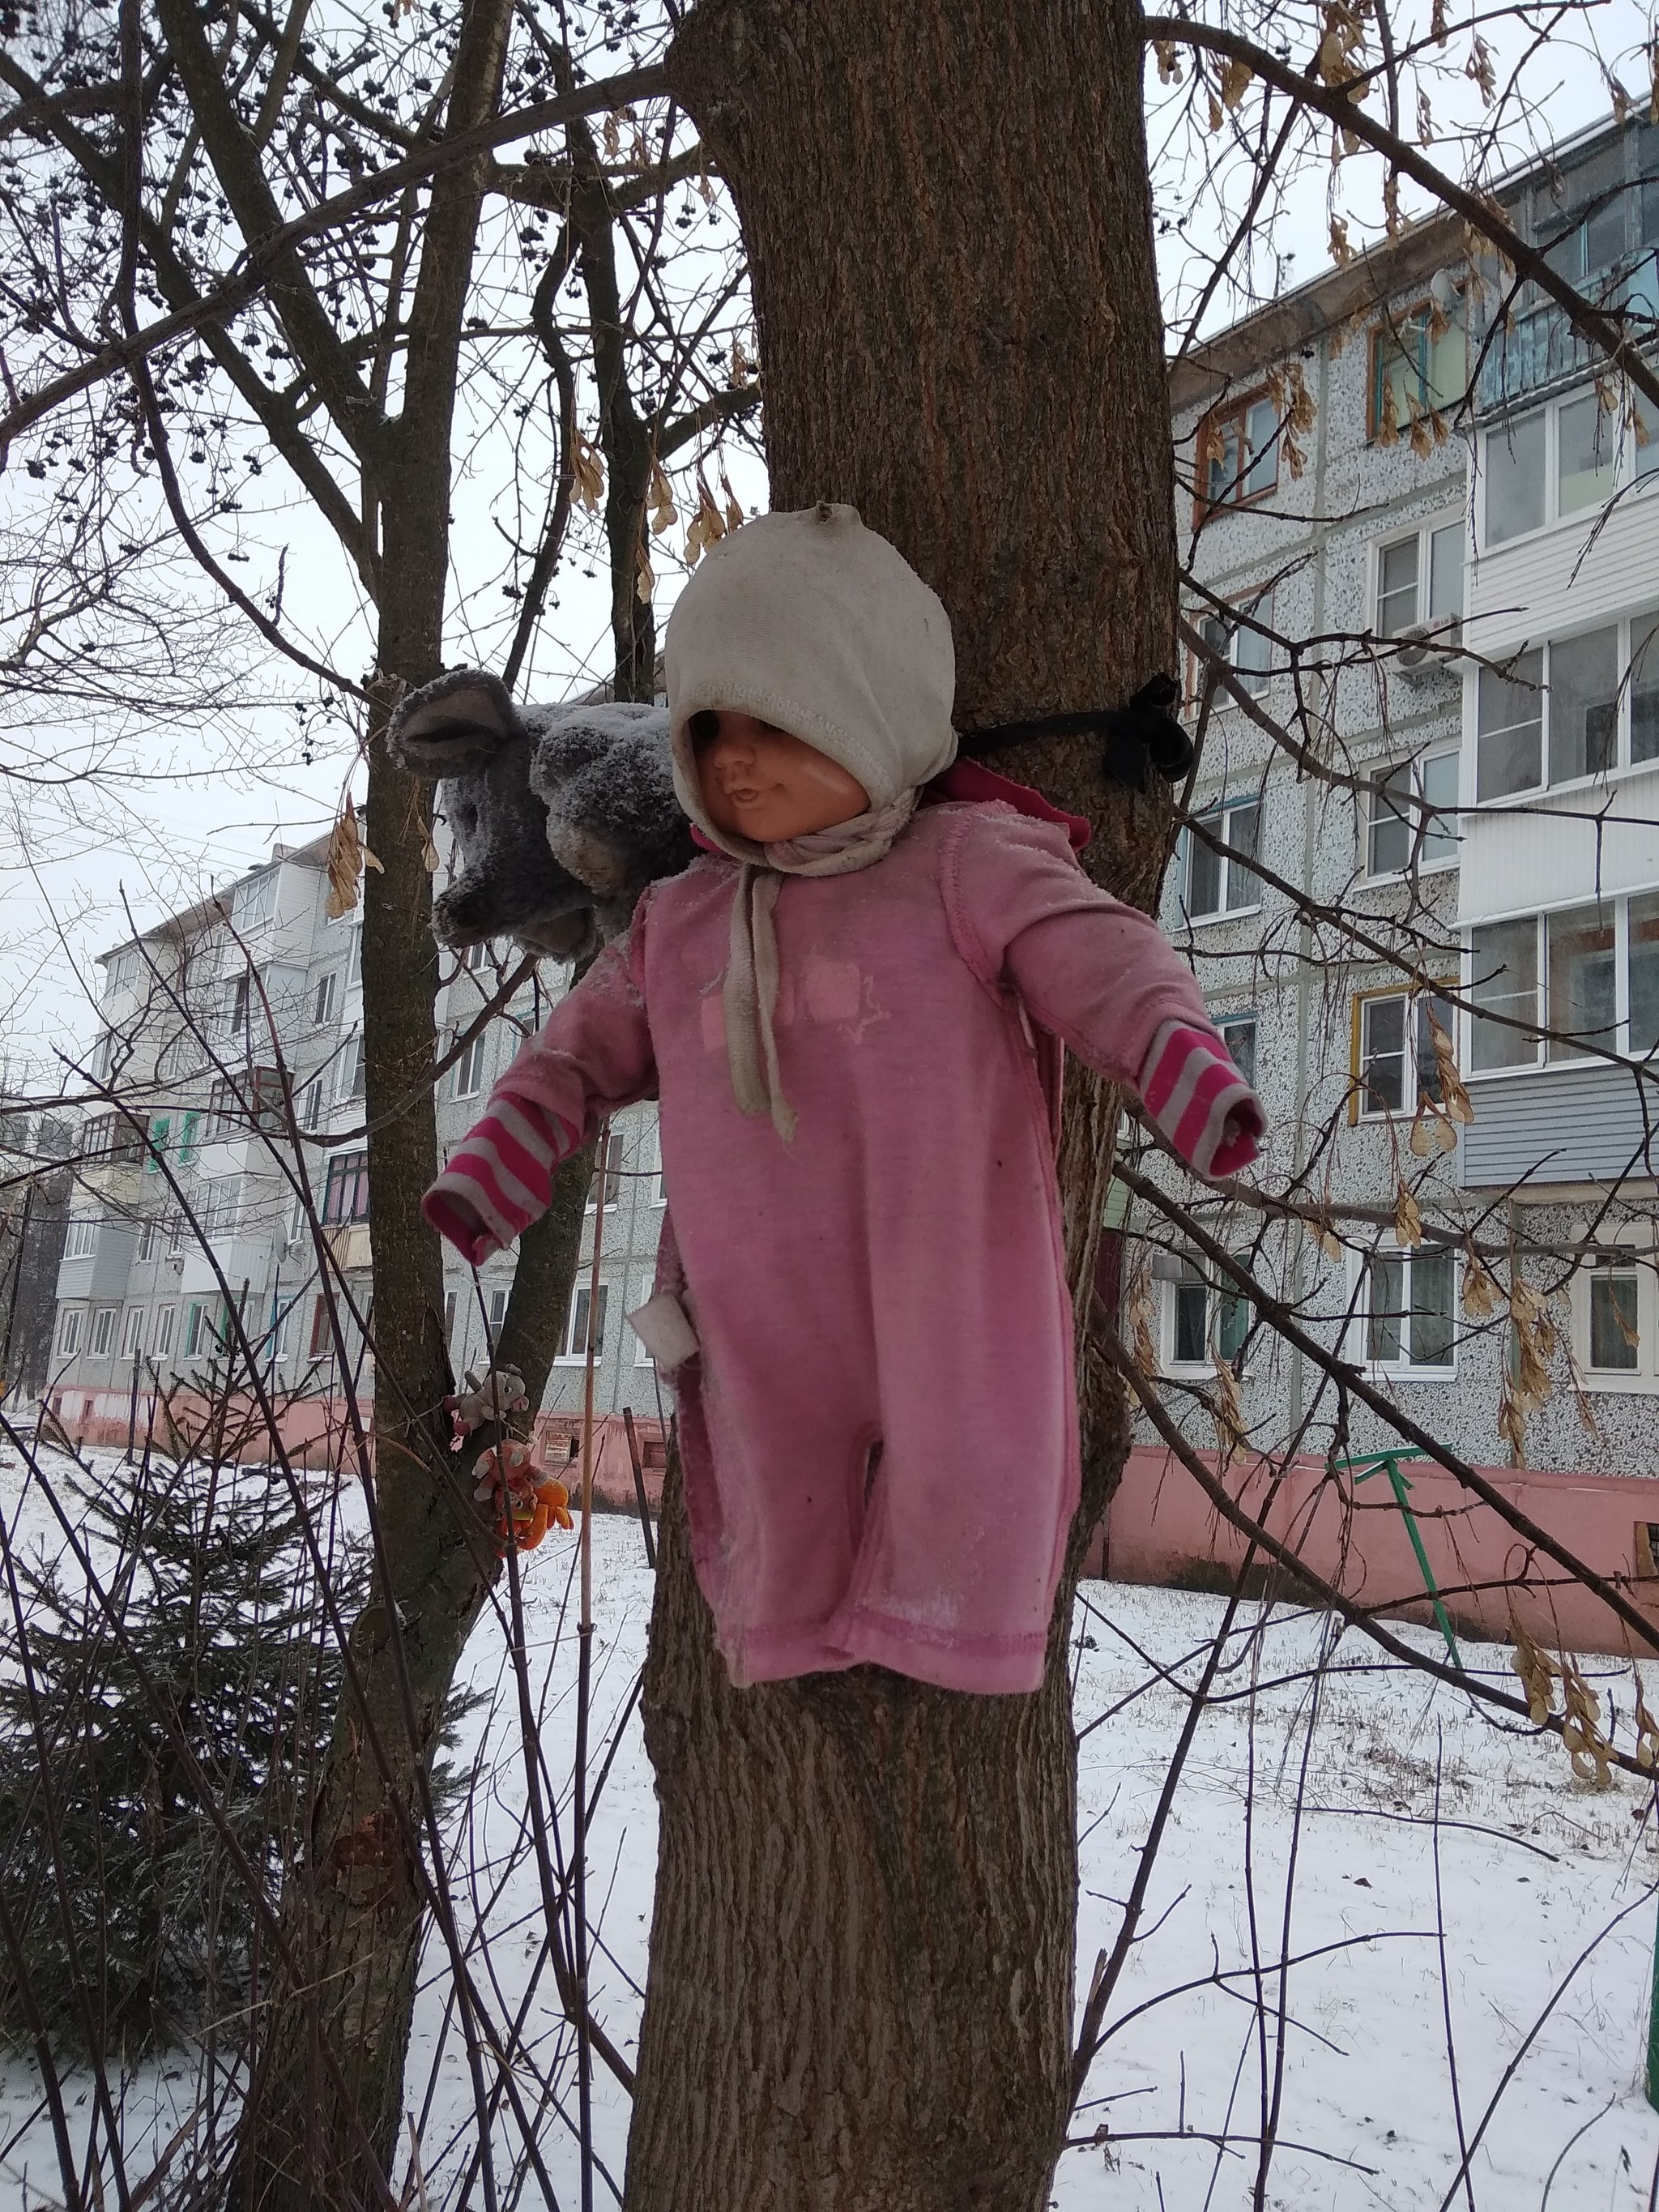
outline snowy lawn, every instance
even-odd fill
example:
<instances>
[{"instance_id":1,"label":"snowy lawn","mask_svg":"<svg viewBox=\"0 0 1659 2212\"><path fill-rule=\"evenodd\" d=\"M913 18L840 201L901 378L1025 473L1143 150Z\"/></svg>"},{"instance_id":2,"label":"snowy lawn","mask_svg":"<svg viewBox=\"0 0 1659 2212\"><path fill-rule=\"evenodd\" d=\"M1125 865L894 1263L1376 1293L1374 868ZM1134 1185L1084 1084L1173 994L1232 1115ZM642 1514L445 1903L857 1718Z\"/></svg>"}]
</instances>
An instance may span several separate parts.
<instances>
[{"instance_id":1,"label":"snowy lawn","mask_svg":"<svg viewBox=\"0 0 1659 2212\"><path fill-rule=\"evenodd\" d=\"M1346 1635L1332 1653L1322 1619L1244 1607L1176 1796L1134 1952L1117 1990L1076 2132L1086 2140L1063 2160L1054 2201L1066 2212L1229 2212L1254 2202L1265 2114L1276 2115L1264 2205L1293 2212L1458 2205L1504 2212L1619 2212L1650 2204L1659 2125L1641 2090L1659 1861L1641 1791L1626 1778L1601 1794L1574 1782L1559 1742L1513 1729ZM528 1836L519 1702L501 1621L489 1616L467 1653L467 1678L485 1702L466 1724L479 1778L452 1825L451 1878L472 1975L495 2022L523 2021L520 2092L562 2204L578 2200L573 2051L545 1961L541 1884ZM1089 1583L1076 1621L1080 1827L1079 2010L1097 1951L1109 1949L1188 1702L1176 1683L1195 1680L1225 1607L1218 1598ZM631 1697L644 1648L652 1585L636 1522L601 1516L594 1524L593 1771L603 1764L627 1715L595 1813L588 1856L594 2012L631 2057L645 1973L654 1854L654 1802ZM428 1939L406 2086L428 2203L455 2202L480 2136L447 1956ZM541 1757L567 1845L575 1705L575 1539L555 1534L525 1565L526 1625ZM0 2073L0 2207L57 2204L62 2197L33 2063L17 2056ZM176 2054L132 2081L125 2100L130 2173L185 2120L196 2089L188 2054ZM621 2183L627 2100L600 2064L592 2095L598 2154ZM1631 1670L1591 1661L1593 1679L1630 1747ZM522 2164L516 2121L501 2108L489 2129L498 2175ZM1467 1662L1512 1686L1504 1650L1465 1644ZM0 1468L0 1504L17 1528L21 1470ZM91 2085L72 2081L72 2120L85 2129ZM25 1500L18 1534L46 1524Z\"/></svg>"}]
</instances>

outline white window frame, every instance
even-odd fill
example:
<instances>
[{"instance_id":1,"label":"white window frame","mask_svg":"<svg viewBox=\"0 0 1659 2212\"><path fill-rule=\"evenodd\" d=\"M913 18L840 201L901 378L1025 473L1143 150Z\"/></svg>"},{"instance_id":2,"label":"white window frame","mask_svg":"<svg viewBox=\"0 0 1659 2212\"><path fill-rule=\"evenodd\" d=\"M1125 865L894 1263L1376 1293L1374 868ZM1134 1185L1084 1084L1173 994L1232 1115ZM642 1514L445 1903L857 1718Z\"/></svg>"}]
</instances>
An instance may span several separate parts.
<instances>
[{"instance_id":1,"label":"white window frame","mask_svg":"<svg viewBox=\"0 0 1659 2212\"><path fill-rule=\"evenodd\" d=\"M155 1308L155 1322L152 1335L152 1362L157 1364L171 1357L176 1326L177 1307L171 1303Z\"/></svg>"},{"instance_id":2,"label":"white window frame","mask_svg":"<svg viewBox=\"0 0 1659 2212\"><path fill-rule=\"evenodd\" d=\"M620 1203L625 1146L621 1132L613 1127L608 1129L599 1157L596 1159L585 1203L585 1213L591 1215L595 1211L598 1194L602 1188L605 1193L604 1212L615 1213Z\"/></svg>"},{"instance_id":3,"label":"white window frame","mask_svg":"<svg viewBox=\"0 0 1659 2212\"><path fill-rule=\"evenodd\" d=\"M77 1306L60 1309L55 1341L54 1357L66 1361L80 1355L87 1310Z\"/></svg>"},{"instance_id":4,"label":"white window frame","mask_svg":"<svg viewBox=\"0 0 1659 2212\"><path fill-rule=\"evenodd\" d=\"M1460 1323L1461 1266L1457 1252L1440 1244L1402 1248L1390 1239L1383 1241L1372 1254L1351 1255L1352 1321L1346 1334L1348 1342L1342 1356L1362 1366L1373 1381L1449 1382L1456 1381L1462 1333ZM1420 1256L1434 1258L1449 1252L1451 1269L1449 1316L1451 1329L1450 1358L1443 1366L1413 1362L1409 1348L1412 1273ZM1402 1355L1397 1361L1375 1358L1370 1351L1372 1261L1376 1257L1405 1262L1402 1294Z\"/></svg>"},{"instance_id":5,"label":"white window frame","mask_svg":"<svg viewBox=\"0 0 1659 2212\"><path fill-rule=\"evenodd\" d=\"M1466 927L1463 957L1463 995L1469 1007L1462 1013L1457 1041L1458 1066L1466 1081L1484 1083L1550 1071L1607 1066L1607 1054L1644 1065L1659 1062L1659 1044L1650 1053L1633 1053L1630 1042L1630 909L1632 902L1659 897L1659 885L1650 889L1608 894L1600 901L1577 897L1532 914L1493 916ZM1549 1027L1548 924L1552 918L1597 908L1612 915L1614 933L1615 1018L1611 1034L1595 1038L1592 1052L1550 1057L1548 1045L1541 1035L1534 1041L1532 1057L1501 1067L1480 1068L1476 1066L1474 1046L1477 1016L1472 1009L1476 971L1474 941L1476 930L1532 921L1534 927L1535 985L1533 1013L1540 1028Z\"/></svg>"},{"instance_id":6,"label":"white window frame","mask_svg":"<svg viewBox=\"0 0 1659 2212\"><path fill-rule=\"evenodd\" d=\"M343 1042L335 1091L336 1103L346 1103L367 1095L362 1031L356 1030Z\"/></svg>"},{"instance_id":7,"label":"white window frame","mask_svg":"<svg viewBox=\"0 0 1659 2212\"><path fill-rule=\"evenodd\" d=\"M1441 995L1449 985L1415 991L1385 989L1358 994L1354 1002L1352 1079L1356 1107L1353 1118L1359 1121L1383 1122L1415 1118L1424 1089L1419 1033L1419 1023L1427 1024L1423 1006L1437 1003L1443 1010L1442 1023L1456 1056L1459 1041L1457 1010ZM1405 1001L1403 1030L1402 1103L1397 1108L1375 1103L1375 1093L1365 1085L1364 1073L1368 1061L1366 1030L1371 1008L1396 1000Z\"/></svg>"},{"instance_id":8,"label":"white window frame","mask_svg":"<svg viewBox=\"0 0 1659 2212\"><path fill-rule=\"evenodd\" d=\"M92 1257L95 1254L100 1216L94 1212L70 1215L67 1228L64 1256L67 1261Z\"/></svg>"},{"instance_id":9,"label":"white window frame","mask_svg":"<svg viewBox=\"0 0 1659 2212\"><path fill-rule=\"evenodd\" d=\"M461 973L477 974L489 968L494 959L493 940L485 939L465 948L461 955Z\"/></svg>"},{"instance_id":10,"label":"white window frame","mask_svg":"<svg viewBox=\"0 0 1659 2212\"><path fill-rule=\"evenodd\" d=\"M1361 823L1363 872L1367 884L1395 884L1458 867L1461 832L1458 782L1462 747L1459 738L1429 744L1406 759L1379 764L1366 784ZM1453 806L1441 809L1438 832L1431 833L1428 817L1413 810L1405 823L1412 836L1412 849L1404 869L1377 869L1372 866L1375 834L1379 825L1386 781L1404 769L1409 770L1413 799L1426 803L1425 784L1430 763L1452 763ZM1422 850L1432 833L1450 838L1454 846L1451 853L1425 858ZM1390 809L1386 818L1391 825L1403 817Z\"/></svg>"},{"instance_id":11,"label":"white window frame","mask_svg":"<svg viewBox=\"0 0 1659 2212\"><path fill-rule=\"evenodd\" d=\"M142 1304L127 1308L122 1331L121 1356L124 1360L131 1360L143 1351L143 1325L147 1310Z\"/></svg>"},{"instance_id":12,"label":"white window frame","mask_svg":"<svg viewBox=\"0 0 1659 2212\"><path fill-rule=\"evenodd\" d=\"M487 1026L480 1030L464 1048L454 1066L452 1081L452 1097L458 1100L472 1098L481 1095L484 1088L485 1064L490 1031Z\"/></svg>"},{"instance_id":13,"label":"white window frame","mask_svg":"<svg viewBox=\"0 0 1659 2212\"><path fill-rule=\"evenodd\" d=\"M341 969L329 969L316 979L313 993L312 1026L321 1026L331 1024L337 1018L341 996Z\"/></svg>"},{"instance_id":14,"label":"white window frame","mask_svg":"<svg viewBox=\"0 0 1659 2212\"><path fill-rule=\"evenodd\" d=\"M1223 1304L1237 1302L1243 1310L1244 1335L1247 1339L1255 1315L1244 1292L1229 1286L1220 1270L1209 1270L1201 1256L1192 1253L1160 1254L1153 1264L1158 1284L1158 1349L1161 1370L1170 1376L1189 1377L1213 1376L1215 1355L1232 1359L1238 1354L1220 1355L1218 1330ZM1205 1356L1197 1361L1176 1358L1178 1304L1181 1290L1202 1288L1205 1297Z\"/></svg>"},{"instance_id":15,"label":"white window frame","mask_svg":"<svg viewBox=\"0 0 1659 2212\"><path fill-rule=\"evenodd\" d=\"M1181 875L1181 906L1183 918L1190 928L1234 921L1261 910L1261 878L1256 875L1256 895L1249 903L1228 904L1235 865L1254 875L1253 863L1241 856L1237 863L1232 857L1231 834L1224 830L1223 842L1228 848L1227 853L1217 854L1189 830L1184 832ZM1220 906L1197 914L1192 910L1190 889L1194 854L1199 848L1217 860L1219 872L1218 881ZM1264 809L1260 792L1249 796L1224 800L1198 811L1199 820L1226 822L1229 817L1248 809L1255 811L1256 820L1256 859L1260 858L1261 833Z\"/></svg>"},{"instance_id":16,"label":"white window frame","mask_svg":"<svg viewBox=\"0 0 1659 2212\"><path fill-rule=\"evenodd\" d=\"M88 1340L88 1357L98 1358L109 1358L113 1352L116 1340L116 1327L120 1310L118 1304L102 1304L91 1310L91 1325Z\"/></svg>"},{"instance_id":17,"label":"white window frame","mask_svg":"<svg viewBox=\"0 0 1659 2212\"><path fill-rule=\"evenodd\" d=\"M152 1262L163 1254L166 1238L166 1223L161 1214L151 1214L145 1217L141 1224L137 1255L137 1262Z\"/></svg>"},{"instance_id":18,"label":"white window frame","mask_svg":"<svg viewBox=\"0 0 1659 2212\"><path fill-rule=\"evenodd\" d=\"M317 1131L325 1118L327 1105L326 1085L324 1077L320 1073L310 1079L301 1092L297 1116L301 1129L308 1133Z\"/></svg>"},{"instance_id":19,"label":"white window frame","mask_svg":"<svg viewBox=\"0 0 1659 2212\"><path fill-rule=\"evenodd\" d=\"M1418 632L1431 635L1436 643L1449 647L1460 642L1466 607L1468 559L1466 514L1460 509L1438 513L1411 528L1387 532L1372 542L1369 556L1368 597L1370 626L1378 641L1395 647ZM1383 555L1401 544L1415 540L1418 549L1415 611L1412 622L1402 629L1384 633L1380 624ZM1455 530L1458 534L1461 559L1459 603L1455 615L1432 617L1430 611L1433 543L1441 532ZM1430 632L1431 622L1437 620L1438 626Z\"/></svg>"},{"instance_id":20,"label":"white window frame","mask_svg":"<svg viewBox=\"0 0 1659 2212\"><path fill-rule=\"evenodd\" d=\"M1589 622L1514 649L1514 658L1522 651L1536 649L1541 653L1540 761L1540 781L1511 792L1480 798L1480 668L1470 668L1465 725L1469 732L1469 763L1465 802L1485 811L1527 804L1542 793L1569 793L1607 785L1627 777L1659 772L1659 753L1638 762L1632 757L1634 686L1631 679L1634 654L1640 647L1659 661L1659 601L1638 606L1614 618ZM1618 713L1613 761L1608 768L1551 781L1551 744L1552 652L1609 628L1617 630L1616 665L1619 674ZM1511 656L1507 647L1492 656L1499 662Z\"/></svg>"},{"instance_id":21,"label":"white window frame","mask_svg":"<svg viewBox=\"0 0 1659 2212\"><path fill-rule=\"evenodd\" d=\"M1584 1390L1614 1394L1650 1394L1659 1389L1659 1255L1656 1255L1651 1225L1632 1225L1598 1243L1595 1257L1575 1269L1569 1285L1572 1349ZM1635 1366L1628 1369L1597 1368L1592 1364L1591 1290L1595 1275L1605 1271L1635 1274L1637 1287L1637 1327L1638 1340Z\"/></svg>"},{"instance_id":22,"label":"white window frame","mask_svg":"<svg viewBox=\"0 0 1659 2212\"><path fill-rule=\"evenodd\" d=\"M1240 1072L1254 1090L1256 1076L1256 1056L1261 1031L1261 1019L1258 1011L1251 1009L1212 1014L1213 1024ZM1238 1061L1230 1038L1229 1031L1248 1028L1251 1033L1250 1067L1247 1070Z\"/></svg>"},{"instance_id":23,"label":"white window frame","mask_svg":"<svg viewBox=\"0 0 1659 2212\"><path fill-rule=\"evenodd\" d=\"M586 1334L587 1308L591 1285L588 1280L581 1280L573 1289L564 1337L555 1364L566 1366L584 1366L586 1359ZM599 1340L595 1353L596 1369L603 1365L605 1356L605 1342L609 1324L608 1305L610 1284L602 1279L599 1286Z\"/></svg>"},{"instance_id":24,"label":"white window frame","mask_svg":"<svg viewBox=\"0 0 1659 2212\"><path fill-rule=\"evenodd\" d=\"M1476 505L1479 517L1479 543L1481 552L1504 553L1557 528L1580 526L1589 529L1606 510L1606 501L1563 513L1560 508L1560 447L1559 418L1562 410L1595 394L1594 383L1559 392L1544 399L1518 404L1500 421L1482 428L1479 439ZM1510 422L1519 422L1541 410L1545 417L1543 514L1541 521L1512 536L1493 540L1487 528L1488 447L1494 436L1502 440ZM1643 462L1641 456L1653 454L1659 443L1659 423L1651 427L1651 444L1639 449L1628 418L1613 423L1614 447L1612 489L1607 497L1630 497L1659 482L1659 457Z\"/></svg>"},{"instance_id":25,"label":"white window frame","mask_svg":"<svg viewBox=\"0 0 1659 2212\"><path fill-rule=\"evenodd\" d=\"M1267 692L1277 672L1272 665L1272 642L1237 617L1249 617L1269 631L1273 628L1276 586L1271 583L1251 593L1243 594L1227 603L1226 609L1213 605L1196 611L1195 624L1206 644L1224 660L1252 697L1259 699ZM1241 641L1246 647L1266 655L1266 666L1241 659ZM1220 707L1237 703L1224 690L1218 692L1216 703ZM1202 680L1202 662L1195 663L1196 689Z\"/></svg>"},{"instance_id":26,"label":"white window frame","mask_svg":"<svg viewBox=\"0 0 1659 2212\"><path fill-rule=\"evenodd\" d=\"M239 933L246 934L268 923L275 912L279 866L270 866L245 879L234 888L232 902L232 925Z\"/></svg>"}]
</instances>

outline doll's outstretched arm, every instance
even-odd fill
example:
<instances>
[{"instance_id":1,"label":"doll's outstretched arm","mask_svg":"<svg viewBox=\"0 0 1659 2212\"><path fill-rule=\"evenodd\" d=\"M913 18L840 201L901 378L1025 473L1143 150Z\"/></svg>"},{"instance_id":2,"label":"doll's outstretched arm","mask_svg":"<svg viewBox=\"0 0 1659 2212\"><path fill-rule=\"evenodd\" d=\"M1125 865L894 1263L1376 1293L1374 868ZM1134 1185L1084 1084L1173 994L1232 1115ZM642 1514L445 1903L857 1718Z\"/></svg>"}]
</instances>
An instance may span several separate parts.
<instances>
[{"instance_id":1,"label":"doll's outstretched arm","mask_svg":"<svg viewBox=\"0 0 1659 2212\"><path fill-rule=\"evenodd\" d=\"M484 1113L451 1153L445 1169L422 1200L426 1218L474 1266L509 1244L546 1210L557 1165L588 1139L605 1115L654 1091L655 1072L647 1021L629 940L607 947L580 984L556 1006L541 1032L521 1049L492 1092Z\"/></svg>"},{"instance_id":2,"label":"doll's outstretched arm","mask_svg":"<svg viewBox=\"0 0 1659 2212\"><path fill-rule=\"evenodd\" d=\"M1086 1063L1137 1092L1155 1124L1200 1175L1230 1175L1255 1158L1266 1117L1211 1022L1193 974L1151 918L1103 892L1083 874L1060 830L988 805L967 820L947 881L947 902L959 948L988 982L1013 988L1032 1016Z\"/></svg>"}]
</instances>

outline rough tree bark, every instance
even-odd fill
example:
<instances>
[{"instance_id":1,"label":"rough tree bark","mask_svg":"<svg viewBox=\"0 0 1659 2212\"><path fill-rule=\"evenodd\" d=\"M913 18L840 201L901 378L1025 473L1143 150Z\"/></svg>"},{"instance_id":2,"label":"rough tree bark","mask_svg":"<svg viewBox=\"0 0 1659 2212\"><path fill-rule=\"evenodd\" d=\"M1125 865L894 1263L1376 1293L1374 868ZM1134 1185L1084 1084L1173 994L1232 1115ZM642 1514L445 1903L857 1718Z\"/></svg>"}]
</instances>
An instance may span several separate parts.
<instances>
[{"instance_id":1,"label":"rough tree bark","mask_svg":"<svg viewBox=\"0 0 1659 2212\"><path fill-rule=\"evenodd\" d=\"M700 0L672 50L672 80L733 193L744 226L759 330L773 504L847 500L897 544L945 599L956 627L958 726L1117 701L1173 661L1176 577L1170 453L1143 134L1139 10L1116 0ZM1033 2212L1046 2203L1068 2110L1075 1894L1074 1747L1063 1652L1083 1531L1098 1512L1127 1443L1121 1400L1085 1359L1085 1491L1040 1694L999 1700L935 1692L875 1669L735 1693L715 1655L675 1503L666 1516L643 1707L662 1810L658 1885L627 2189L628 2212ZM1096 825L1085 865L1116 893L1150 904L1168 848L1168 796L1135 798L1099 776L1097 744L1077 740L998 759ZM1061 1170L1073 1287L1090 1282L1108 1170L1114 1103L1091 1079L1072 1080Z\"/></svg>"}]
</instances>

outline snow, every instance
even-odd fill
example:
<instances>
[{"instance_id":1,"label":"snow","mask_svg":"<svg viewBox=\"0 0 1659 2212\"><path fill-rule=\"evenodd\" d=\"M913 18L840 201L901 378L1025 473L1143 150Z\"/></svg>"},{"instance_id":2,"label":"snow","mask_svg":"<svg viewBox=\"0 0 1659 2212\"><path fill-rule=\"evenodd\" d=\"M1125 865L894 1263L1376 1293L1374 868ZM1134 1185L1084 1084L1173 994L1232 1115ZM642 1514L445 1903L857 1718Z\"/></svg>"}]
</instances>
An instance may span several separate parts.
<instances>
[{"instance_id":1,"label":"snow","mask_svg":"<svg viewBox=\"0 0 1659 2212\"><path fill-rule=\"evenodd\" d=\"M1232 2212L1254 2202L1264 2112L1278 2094L1277 2139L1261 2203L1289 2212L1468 2206L1606 2212L1648 2206L1659 2151L1659 2119L1641 2091L1659 1863L1647 1793L1626 1776L1603 1793L1573 1781L1563 1748L1397 1665L1316 1614L1243 1607L1179 1782L1139 1927L1054 2194L1060 2212ZM485 1699L464 1731L479 1775L449 1823L451 1890L472 1979L493 2021L525 2018L514 2079L561 2203L578 2201L573 2046L540 1952L545 1918L526 1808L524 1756L506 1617L489 1614L467 1651L466 1681ZM1225 1612L1221 1598L1091 1583L1074 1624L1081 1873L1079 2013L1099 1951L1110 1949L1195 1680ZM646 1969L654 1855L654 1802L632 1694L644 1650L653 1588L636 1522L599 1516L593 1527L592 1771L622 1736L594 1812L588 1854L594 2014L631 2057ZM478 2136L446 1953L428 1939L405 2086L429 2203L453 2202ZM576 1684L575 1538L556 1534L523 1564L525 1638L544 1782L568 1845ZM33 2063L20 2055L0 2067L0 2202L29 2207L58 2201L57 2169ZM125 2128L131 2172L179 2124L195 2088L188 2054L173 2054L127 2084ZM629 2118L625 2094L596 2063L592 2121L599 2158L620 2183ZM45 1522L15 1468L0 1467L0 1501L16 1541ZM1589 1675L1630 1744L1631 1668L1591 1661ZM1469 1668L1513 1686L1504 1649L1465 1644ZM491 2127L498 2173L520 2154L517 2124L502 2110ZM82 2138L94 2108L88 2081L70 2081L70 2124ZM1470 2186L1458 2183L1460 2110Z\"/></svg>"}]
</instances>

